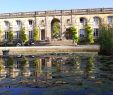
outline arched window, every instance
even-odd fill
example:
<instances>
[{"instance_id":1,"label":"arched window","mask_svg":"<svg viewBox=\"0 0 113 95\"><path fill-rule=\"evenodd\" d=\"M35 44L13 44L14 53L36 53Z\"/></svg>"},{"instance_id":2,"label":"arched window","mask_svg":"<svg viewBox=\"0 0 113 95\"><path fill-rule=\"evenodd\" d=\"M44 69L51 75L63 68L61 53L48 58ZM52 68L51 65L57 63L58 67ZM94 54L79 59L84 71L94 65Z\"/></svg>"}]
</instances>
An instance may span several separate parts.
<instances>
[{"instance_id":1,"label":"arched window","mask_svg":"<svg viewBox=\"0 0 113 95\"><path fill-rule=\"evenodd\" d=\"M94 19L94 24L98 25L102 22L101 21L100 17L95 16L93 19Z\"/></svg>"},{"instance_id":2,"label":"arched window","mask_svg":"<svg viewBox=\"0 0 113 95\"><path fill-rule=\"evenodd\" d=\"M71 23L70 19L67 19L67 24L71 24Z\"/></svg>"},{"instance_id":3,"label":"arched window","mask_svg":"<svg viewBox=\"0 0 113 95\"><path fill-rule=\"evenodd\" d=\"M5 27L10 27L10 25L9 21L4 21L5 25Z\"/></svg>"},{"instance_id":4,"label":"arched window","mask_svg":"<svg viewBox=\"0 0 113 95\"><path fill-rule=\"evenodd\" d=\"M23 23L19 20L16 20L16 24L17 26L21 26L22 24Z\"/></svg>"},{"instance_id":5,"label":"arched window","mask_svg":"<svg viewBox=\"0 0 113 95\"><path fill-rule=\"evenodd\" d=\"M85 25L87 23L87 19L83 17L80 18L80 23Z\"/></svg>"},{"instance_id":6,"label":"arched window","mask_svg":"<svg viewBox=\"0 0 113 95\"><path fill-rule=\"evenodd\" d=\"M45 25L45 21L43 20L42 19L40 23L42 27L43 26Z\"/></svg>"},{"instance_id":7,"label":"arched window","mask_svg":"<svg viewBox=\"0 0 113 95\"><path fill-rule=\"evenodd\" d=\"M108 24L112 24L113 22L113 16L109 16L107 17L108 23Z\"/></svg>"}]
</instances>

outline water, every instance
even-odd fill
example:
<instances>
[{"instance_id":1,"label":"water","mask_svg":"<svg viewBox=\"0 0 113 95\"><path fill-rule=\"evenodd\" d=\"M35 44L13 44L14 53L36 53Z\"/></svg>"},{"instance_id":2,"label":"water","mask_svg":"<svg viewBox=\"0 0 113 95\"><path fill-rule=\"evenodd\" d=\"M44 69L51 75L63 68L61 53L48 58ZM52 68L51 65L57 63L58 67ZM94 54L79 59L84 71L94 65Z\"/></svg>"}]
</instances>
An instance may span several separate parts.
<instances>
[{"instance_id":1,"label":"water","mask_svg":"<svg viewBox=\"0 0 113 95\"><path fill-rule=\"evenodd\" d=\"M92 54L47 54L45 55L33 55L23 56L25 55L20 56L20 55L5 57L0 57L0 95L113 95L113 56L100 56Z\"/></svg>"}]
</instances>

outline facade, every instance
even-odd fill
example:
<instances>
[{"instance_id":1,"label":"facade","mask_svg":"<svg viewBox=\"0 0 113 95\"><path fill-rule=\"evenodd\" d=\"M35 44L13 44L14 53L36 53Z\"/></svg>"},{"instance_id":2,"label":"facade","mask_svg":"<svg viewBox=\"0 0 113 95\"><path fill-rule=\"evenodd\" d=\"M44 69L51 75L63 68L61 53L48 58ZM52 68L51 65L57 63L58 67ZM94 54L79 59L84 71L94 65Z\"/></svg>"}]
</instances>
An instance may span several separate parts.
<instances>
[{"instance_id":1,"label":"facade","mask_svg":"<svg viewBox=\"0 0 113 95\"><path fill-rule=\"evenodd\" d=\"M15 39L19 39L19 33L21 26L25 27L26 33L27 34L29 39L32 39L33 37L33 29L36 25L39 29L39 34L40 40L45 40L49 39L52 40L52 34L53 30L52 27L54 22L58 22L60 26L60 36L62 40L67 40L72 39L72 36L70 32L69 33L69 29L71 26L75 26L77 30L78 35L81 39L82 38L86 36L85 33L84 26L87 22L88 25L90 25L94 32L94 36L96 39L99 35L98 31L99 25L100 22L108 24L112 24L113 20L113 8L95 8L93 9L82 9L64 10L60 10L48 11L44 11L26 12L12 13L8 13L0 14L0 30L2 31L1 35L2 41L7 40L7 34L10 28L13 30L14 38Z\"/></svg>"}]
</instances>

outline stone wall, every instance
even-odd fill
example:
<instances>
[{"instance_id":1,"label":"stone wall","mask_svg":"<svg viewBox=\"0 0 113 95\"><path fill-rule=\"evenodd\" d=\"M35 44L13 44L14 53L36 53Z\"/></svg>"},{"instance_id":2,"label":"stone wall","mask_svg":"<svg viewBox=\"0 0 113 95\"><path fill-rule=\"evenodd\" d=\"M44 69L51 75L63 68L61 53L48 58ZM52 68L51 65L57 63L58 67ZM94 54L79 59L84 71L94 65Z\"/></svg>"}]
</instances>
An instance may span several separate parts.
<instances>
[{"instance_id":1,"label":"stone wall","mask_svg":"<svg viewBox=\"0 0 113 95\"><path fill-rule=\"evenodd\" d=\"M0 47L0 55L2 55L2 50L9 50L9 54L12 55L25 54L26 55L31 54L35 54L50 53L68 53L81 52L81 53L86 52L98 52L100 48L99 47L98 45L82 45L78 46L48 46L50 47L46 46L41 46L33 47L35 46L29 47Z\"/></svg>"}]
</instances>

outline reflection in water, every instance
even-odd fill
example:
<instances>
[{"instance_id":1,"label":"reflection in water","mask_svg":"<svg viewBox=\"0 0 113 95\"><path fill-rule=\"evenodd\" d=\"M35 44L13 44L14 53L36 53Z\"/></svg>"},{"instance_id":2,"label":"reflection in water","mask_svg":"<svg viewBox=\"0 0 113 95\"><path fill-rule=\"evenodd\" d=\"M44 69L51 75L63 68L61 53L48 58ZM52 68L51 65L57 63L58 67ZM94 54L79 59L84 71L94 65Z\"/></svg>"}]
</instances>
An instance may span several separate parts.
<instances>
[{"instance_id":1,"label":"reflection in water","mask_svg":"<svg viewBox=\"0 0 113 95\"><path fill-rule=\"evenodd\" d=\"M105 59L103 62L102 57L96 56L83 56L79 55L69 56L54 56L50 55L52 56L45 56L41 57L37 56L32 57L30 56L13 56L0 58L0 86L3 87L31 87L29 88L33 87L37 88L38 87L55 87L60 86L60 87L65 85L67 88L67 86L72 87L73 85L76 89L76 86L80 87L78 86L84 87L89 86L94 87L100 89L104 84L105 83L105 85L109 84L105 82L108 82L111 84L109 85L113 85L113 74L110 70L109 72L108 66L113 72L113 69L111 68L113 65L111 63L113 62L108 58L103 58ZM110 63L108 61L109 59ZM105 71L104 72L104 73L101 72Z\"/></svg>"},{"instance_id":2,"label":"reflection in water","mask_svg":"<svg viewBox=\"0 0 113 95\"><path fill-rule=\"evenodd\" d=\"M85 72L84 76L85 74L85 78L95 78L94 73L94 59L91 55L91 57L88 57L87 62L86 64L84 74Z\"/></svg>"}]
</instances>

